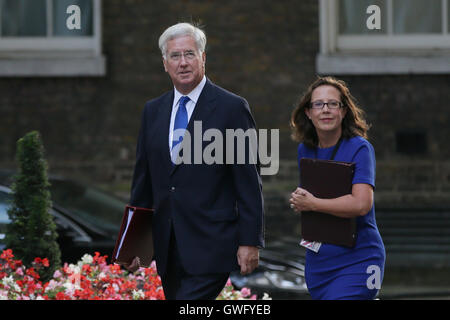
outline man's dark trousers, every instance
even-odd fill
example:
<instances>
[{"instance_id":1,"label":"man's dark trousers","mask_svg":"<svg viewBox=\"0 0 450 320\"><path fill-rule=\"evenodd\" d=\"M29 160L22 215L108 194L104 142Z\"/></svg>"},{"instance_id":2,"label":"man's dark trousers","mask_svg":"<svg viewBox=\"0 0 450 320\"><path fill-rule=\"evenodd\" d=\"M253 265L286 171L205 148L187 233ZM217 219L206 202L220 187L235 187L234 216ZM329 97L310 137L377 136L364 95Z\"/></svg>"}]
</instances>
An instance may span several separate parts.
<instances>
[{"instance_id":1,"label":"man's dark trousers","mask_svg":"<svg viewBox=\"0 0 450 320\"><path fill-rule=\"evenodd\" d=\"M161 276L165 297L168 300L214 300L220 293L224 287L229 277L229 273L210 274L198 275L191 275L186 272L181 263L178 249L174 233L172 227L169 249L169 253L166 273Z\"/></svg>"}]
</instances>

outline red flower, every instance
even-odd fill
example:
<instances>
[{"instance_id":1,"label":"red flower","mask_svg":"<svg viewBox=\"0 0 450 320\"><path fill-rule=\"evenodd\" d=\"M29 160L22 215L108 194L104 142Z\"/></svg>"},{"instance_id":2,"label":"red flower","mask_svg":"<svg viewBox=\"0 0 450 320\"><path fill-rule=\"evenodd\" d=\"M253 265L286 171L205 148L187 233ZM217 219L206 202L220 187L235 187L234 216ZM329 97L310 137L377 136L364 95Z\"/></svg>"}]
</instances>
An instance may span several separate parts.
<instances>
[{"instance_id":1,"label":"red flower","mask_svg":"<svg viewBox=\"0 0 450 320\"><path fill-rule=\"evenodd\" d=\"M43 267L49 267L49 262L47 258L35 258L30 268L25 267L20 260L13 260L14 256L12 250L8 249L1 252L0 267L0 281L6 277L13 276L18 288L18 292L13 293L25 298L33 296L36 297L41 297L46 300L54 299L61 300L86 299L93 300L101 300L105 299L112 300L123 300L137 298L152 299L165 299L164 292L162 289L161 280L154 267L140 269L138 277L123 271L119 265L113 265L107 264L106 260L107 256L101 256L99 252L96 252L92 263L79 265L81 269L81 274L76 273L65 263L63 267L57 270L56 278L51 280L43 284L40 280L38 270ZM67 294L64 287L69 283L73 284L71 292ZM143 295L136 295L135 290L143 291ZM2 290L6 287L0 282L0 287Z\"/></svg>"},{"instance_id":2,"label":"red flower","mask_svg":"<svg viewBox=\"0 0 450 320\"><path fill-rule=\"evenodd\" d=\"M86 264L82 266L82 272L86 272L84 273L89 274L92 272L91 267L91 266Z\"/></svg>"},{"instance_id":3,"label":"red flower","mask_svg":"<svg viewBox=\"0 0 450 320\"><path fill-rule=\"evenodd\" d=\"M43 266L45 267L49 267L49 260L46 258L45 257L42 261Z\"/></svg>"},{"instance_id":4,"label":"red flower","mask_svg":"<svg viewBox=\"0 0 450 320\"><path fill-rule=\"evenodd\" d=\"M109 268L111 272L111 273L116 274L121 274L122 272L121 267L120 269L120 265L110 265Z\"/></svg>"},{"instance_id":5,"label":"red flower","mask_svg":"<svg viewBox=\"0 0 450 320\"><path fill-rule=\"evenodd\" d=\"M14 255L12 253L12 249L8 249L4 250L2 254L0 256L1 259L8 260L14 258Z\"/></svg>"},{"instance_id":6,"label":"red flower","mask_svg":"<svg viewBox=\"0 0 450 320\"><path fill-rule=\"evenodd\" d=\"M37 280L41 277L40 276L37 272L36 273L33 267L31 267L26 270L26 274Z\"/></svg>"},{"instance_id":7,"label":"red flower","mask_svg":"<svg viewBox=\"0 0 450 320\"><path fill-rule=\"evenodd\" d=\"M63 292L58 292L56 295L56 300L71 300L69 296L68 296Z\"/></svg>"},{"instance_id":8,"label":"red flower","mask_svg":"<svg viewBox=\"0 0 450 320\"><path fill-rule=\"evenodd\" d=\"M102 256L101 257L99 252L95 252L95 257L94 255L93 260L94 264L101 265L106 264L106 260L107 256L108 255Z\"/></svg>"}]
</instances>

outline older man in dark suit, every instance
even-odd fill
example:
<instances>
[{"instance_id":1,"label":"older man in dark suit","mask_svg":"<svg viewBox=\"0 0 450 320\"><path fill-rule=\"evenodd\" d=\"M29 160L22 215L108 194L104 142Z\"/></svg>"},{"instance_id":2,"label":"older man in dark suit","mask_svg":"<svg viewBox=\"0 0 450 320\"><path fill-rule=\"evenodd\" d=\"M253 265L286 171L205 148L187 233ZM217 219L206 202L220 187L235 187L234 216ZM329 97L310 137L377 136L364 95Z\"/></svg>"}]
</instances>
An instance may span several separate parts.
<instances>
[{"instance_id":1,"label":"older man in dark suit","mask_svg":"<svg viewBox=\"0 0 450 320\"><path fill-rule=\"evenodd\" d=\"M160 37L159 44L163 57L163 64L173 83L174 89L146 103L143 113L136 154L136 162L132 186L130 204L135 206L155 209L153 224L154 249L158 272L161 277L166 299L215 299L223 288L231 271L240 269L242 274L248 274L258 266L259 250L264 244L263 202L262 189L258 163L248 157L244 162L228 161L232 152L231 159L236 160L238 153L245 152L252 147L246 144L245 150L230 149L224 145L217 152L227 155L227 161L198 162L198 154L186 154L186 140L201 141L200 156L209 142L203 140L205 130L214 129L225 137L227 130L240 130L245 132L255 129L255 123L246 100L213 84L205 75L206 49L206 37L201 29L186 23L180 23L168 28ZM201 124L198 128L194 130L194 122ZM198 152L199 148L194 146L193 153Z\"/></svg>"}]
</instances>

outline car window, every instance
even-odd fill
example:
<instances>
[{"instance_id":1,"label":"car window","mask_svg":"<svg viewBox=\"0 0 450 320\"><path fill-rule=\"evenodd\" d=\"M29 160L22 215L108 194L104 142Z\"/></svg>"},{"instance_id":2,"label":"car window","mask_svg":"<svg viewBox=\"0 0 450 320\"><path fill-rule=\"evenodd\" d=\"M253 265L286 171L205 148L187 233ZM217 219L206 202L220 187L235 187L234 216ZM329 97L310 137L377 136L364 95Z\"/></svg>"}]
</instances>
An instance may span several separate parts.
<instances>
[{"instance_id":1,"label":"car window","mask_svg":"<svg viewBox=\"0 0 450 320\"><path fill-rule=\"evenodd\" d=\"M6 224L10 222L9 215L8 217L7 211L10 206L11 197L12 196L7 193L2 191L0 191L0 224Z\"/></svg>"},{"instance_id":2,"label":"car window","mask_svg":"<svg viewBox=\"0 0 450 320\"><path fill-rule=\"evenodd\" d=\"M5 237L7 224L10 222L9 215L8 217L7 211L10 205L9 202L11 200L11 196L7 193L3 191L0 191L0 249L3 249L2 243Z\"/></svg>"},{"instance_id":3,"label":"car window","mask_svg":"<svg viewBox=\"0 0 450 320\"><path fill-rule=\"evenodd\" d=\"M114 234L118 232L121 222L125 205L125 201L108 194L100 190L77 183L72 181L52 179L50 181L51 185L50 189L53 202L59 206L67 210L78 219L82 220L86 223L93 225L104 230L106 229Z\"/></svg>"},{"instance_id":4,"label":"car window","mask_svg":"<svg viewBox=\"0 0 450 320\"><path fill-rule=\"evenodd\" d=\"M74 241L90 241L89 236L78 226L74 223L69 220L59 213L52 209L49 210L54 219L59 231L66 230L65 233L70 232L71 236ZM3 249L4 245L4 240L7 226L11 221L9 217L7 212L11 205L12 195L8 192L0 189L0 249Z\"/></svg>"}]
</instances>

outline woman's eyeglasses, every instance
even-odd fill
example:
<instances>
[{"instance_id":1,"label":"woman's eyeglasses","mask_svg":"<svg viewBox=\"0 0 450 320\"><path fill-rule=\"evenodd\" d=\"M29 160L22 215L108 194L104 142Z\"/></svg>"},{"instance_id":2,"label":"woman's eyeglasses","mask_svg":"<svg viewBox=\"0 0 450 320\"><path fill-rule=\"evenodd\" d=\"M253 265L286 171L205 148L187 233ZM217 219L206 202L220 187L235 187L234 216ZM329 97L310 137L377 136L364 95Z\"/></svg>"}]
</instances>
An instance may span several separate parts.
<instances>
[{"instance_id":1,"label":"woman's eyeglasses","mask_svg":"<svg viewBox=\"0 0 450 320\"><path fill-rule=\"evenodd\" d=\"M326 102L319 100L311 102L310 107L313 109L321 109L326 105L327 105L329 109L336 109L342 106L342 103L338 101L332 100Z\"/></svg>"}]
</instances>

